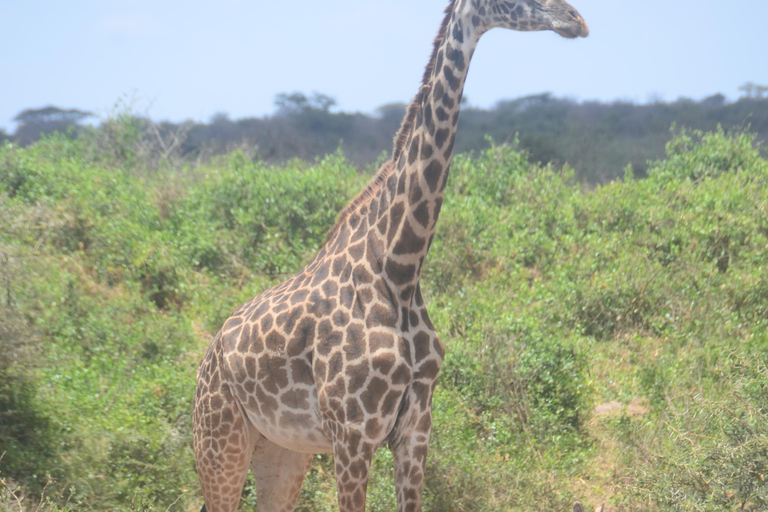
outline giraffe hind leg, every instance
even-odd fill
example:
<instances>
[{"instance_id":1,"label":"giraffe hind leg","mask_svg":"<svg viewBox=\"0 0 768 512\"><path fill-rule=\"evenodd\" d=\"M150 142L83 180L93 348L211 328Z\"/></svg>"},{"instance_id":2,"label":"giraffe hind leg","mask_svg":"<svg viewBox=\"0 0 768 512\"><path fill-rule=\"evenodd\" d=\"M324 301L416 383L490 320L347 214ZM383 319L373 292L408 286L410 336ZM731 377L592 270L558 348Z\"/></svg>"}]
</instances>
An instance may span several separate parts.
<instances>
[{"instance_id":1,"label":"giraffe hind leg","mask_svg":"<svg viewBox=\"0 0 768 512\"><path fill-rule=\"evenodd\" d=\"M251 460L251 469L253 473L256 486L257 512L290 512L294 511L300 494L301 486L312 460L313 454L296 452L282 447L262 436L256 441Z\"/></svg>"},{"instance_id":2,"label":"giraffe hind leg","mask_svg":"<svg viewBox=\"0 0 768 512\"><path fill-rule=\"evenodd\" d=\"M247 472L254 441L247 422L225 384L223 384L208 392L205 397L196 401L193 418L194 428L194 447L197 470L203 492L204 504L201 511L214 512L235 512L238 507Z\"/></svg>"}]
</instances>

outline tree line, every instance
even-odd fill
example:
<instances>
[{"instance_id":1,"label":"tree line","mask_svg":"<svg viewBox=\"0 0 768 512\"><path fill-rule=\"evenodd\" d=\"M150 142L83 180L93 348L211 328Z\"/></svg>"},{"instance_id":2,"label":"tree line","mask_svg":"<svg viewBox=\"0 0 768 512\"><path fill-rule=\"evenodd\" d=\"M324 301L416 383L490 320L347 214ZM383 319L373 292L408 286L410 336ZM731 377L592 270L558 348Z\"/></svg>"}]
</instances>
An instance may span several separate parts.
<instances>
[{"instance_id":1,"label":"tree line","mask_svg":"<svg viewBox=\"0 0 768 512\"><path fill-rule=\"evenodd\" d=\"M720 125L727 129L746 128L757 135L758 143L768 139L768 88L749 83L741 88L745 95L735 102L728 102L721 93L698 101L682 98L675 101L640 104L624 101L608 103L593 101L580 102L543 93L499 102L492 108L485 109L464 105L456 143L457 152L477 152L487 148L492 142L511 143L528 152L533 161L559 166L567 164L574 169L578 180L589 183L605 183L622 175L628 163L637 177L645 176L650 162L661 158L675 128L683 127L708 131ZM406 103L393 103L380 106L373 115L333 111L336 100L326 94L280 93L275 99L276 112L269 116L232 119L225 113L217 113L207 122L153 122L149 117L131 114L137 127L162 155L184 161L199 161L240 149L253 158L267 162L280 163L296 158L308 160L334 152L340 147L348 158L360 167L376 165L390 149L393 135L401 122ZM26 147L51 132L69 133L74 136L87 130L109 130L109 119L94 128L82 125L92 112L49 107L24 110L16 116L17 127L13 135L0 131L0 138Z\"/></svg>"}]
</instances>

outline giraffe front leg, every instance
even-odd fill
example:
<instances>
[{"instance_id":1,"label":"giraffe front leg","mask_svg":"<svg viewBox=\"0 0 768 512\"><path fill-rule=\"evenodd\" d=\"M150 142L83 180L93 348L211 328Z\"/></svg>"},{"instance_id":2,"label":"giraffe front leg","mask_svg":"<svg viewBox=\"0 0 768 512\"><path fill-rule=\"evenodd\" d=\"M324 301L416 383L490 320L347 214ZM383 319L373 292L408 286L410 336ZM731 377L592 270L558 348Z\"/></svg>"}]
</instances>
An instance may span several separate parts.
<instances>
[{"instance_id":1,"label":"giraffe front leg","mask_svg":"<svg viewBox=\"0 0 768 512\"><path fill-rule=\"evenodd\" d=\"M335 436L333 452L338 493L339 512L363 512L365 508L366 493L371 463L375 449L375 445L365 440L363 435L359 430L349 429Z\"/></svg>"},{"instance_id":2,"label":"giraffe front leg","mask_svg":"<svg viewBox=\"0 0 768 512\"><path fill-rule=\"evenodd\" d=\"M422 492L428 448L432 426L432 420L431 407L426 410L413 415L413 419L405 424L401 430L390 443L390 448L393 453L398 507L398 512L420 512L422 508Z\"/></svg>"}]
</instances>

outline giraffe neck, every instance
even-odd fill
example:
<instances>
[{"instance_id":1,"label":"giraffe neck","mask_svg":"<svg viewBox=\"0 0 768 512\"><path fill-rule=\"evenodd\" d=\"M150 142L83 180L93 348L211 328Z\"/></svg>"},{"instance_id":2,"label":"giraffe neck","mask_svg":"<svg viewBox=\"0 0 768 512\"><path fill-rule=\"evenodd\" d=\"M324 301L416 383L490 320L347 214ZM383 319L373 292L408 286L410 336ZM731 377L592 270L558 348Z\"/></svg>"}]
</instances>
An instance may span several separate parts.
<instances>
[{"instance_id":1,"label":"giraffe neck","mask_svg":"<svg viewBox=\"0 0 768 512\"><path fill-rule=\"evenodd\" d=\"M392 160L384 164L370 184L344 210L315 261L333 258L333 274L345 274L347 267L344 263L350 257L352 266L365 259L365 272L359 266L356 278L365 283L371 272L384 278L393 300L406 307L414 299L423 261L431 243L442 204L454 143L463 88L471 57L480 35L472 23L471 0L454 0L448 7L444 21L435 43L432 56L426 69L422 86L407 110L405 118L396 139Z\"/></svg>"},{"instance_id":2,"label":"giraffe neck","mask_svg":"<svg viewBox=\"0 0 768 512\"><path fill-rule=\"evenodd\" d=\"M446 20L436 41L432 57L425 73L423 85L410 106L394 152L394 159L386 184L381 193L383 203L389 198L389 229L387 234L385 271L398 288L403 301L411 297L419 278L423 261L431 244L442 203L452 157L464 85L470 62L480 34L474 28L469 10L470 0L452 2L446 14Z\"/></svg>"}]
</instances>

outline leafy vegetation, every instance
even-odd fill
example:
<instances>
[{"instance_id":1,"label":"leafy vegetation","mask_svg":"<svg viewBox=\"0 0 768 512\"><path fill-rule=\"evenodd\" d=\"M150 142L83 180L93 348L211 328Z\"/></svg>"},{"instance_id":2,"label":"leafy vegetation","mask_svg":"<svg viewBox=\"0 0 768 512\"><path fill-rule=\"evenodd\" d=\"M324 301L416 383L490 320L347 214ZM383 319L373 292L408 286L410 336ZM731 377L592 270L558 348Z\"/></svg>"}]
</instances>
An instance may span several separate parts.
<instances>
[{"instance_id":1,"label":"leafy vegetation","mask_svg":"<svg viewBox=\"0 0 768 512\"><path fill-rule=\"evenodd\" d=\"M527 153L505 145L456 157L437 235L424 270L423 287L447 352L433 404L435 425L425 482L425 511L563 510L575 499L594 505L607 499L613 510L768 510L768 164L756 147L755 133L680 131L668 145L666 157L650 163L646 179L636 179L627 167L624 179L586 191L570 169L532 164ZM195 510L201 503L191 449L190 414L196 367L213 334L236 306L297 269L317 251L337 212L367 181L340 152L309 162L296 160L277 166L236 151L195 167L178 162L165 153L147 155L135 117L115 117L108 132L46 138L24 149L5 144L0 157L0 510ZM299 510L335 510L332 458L318 455L303 488ZM390 452L381 449L373 463L368 508L374 511L395 509ZM251 482L244 489L243 509L252 509L256 500Z\"/></svg>"}]
</instances>

